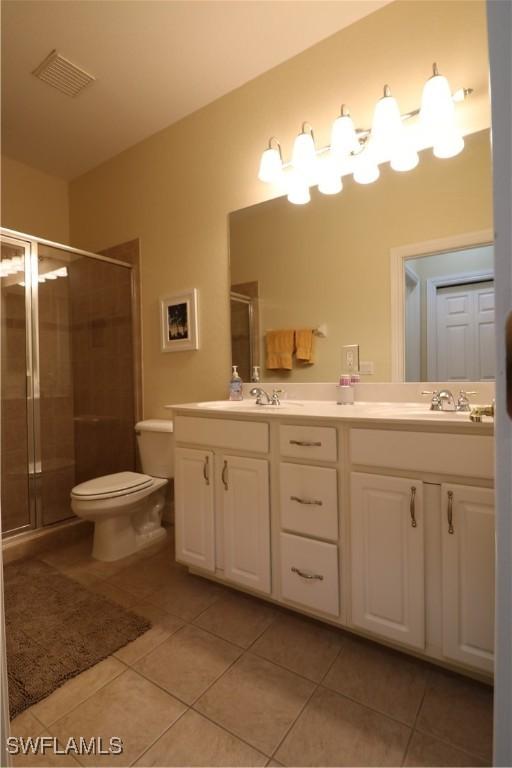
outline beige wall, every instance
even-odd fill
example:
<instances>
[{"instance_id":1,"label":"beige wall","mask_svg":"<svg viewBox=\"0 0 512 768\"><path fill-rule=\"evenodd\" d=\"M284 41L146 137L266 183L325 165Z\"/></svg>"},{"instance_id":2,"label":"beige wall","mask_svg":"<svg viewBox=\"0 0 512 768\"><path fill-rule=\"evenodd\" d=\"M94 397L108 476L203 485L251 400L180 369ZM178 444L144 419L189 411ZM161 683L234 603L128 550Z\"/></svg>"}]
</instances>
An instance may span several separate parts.
<instances>
[{"instance_id":1,"label":"beige wall","mask_svg":"<svg viewBox=\"0 0 512 768\"><path fill-rule=\"evenodd\" d=\"M136 237L141 237L145 416L166 416L163 404L225 396L230 372L228 246L228 213L271 197L273 192L256 179L259 156L270 134L279 136L288 156L293 138L305 118L314 124L320 144L328 142L328 130L342 100L350 105L359 125L369 124L373 107L385 81L391 83L404 111L417 106L423 84L435 59L457 87L465 84L475 88L475 96L462 106L465 131L472 132L489 126L487 86L488 68L484 2L396 1L129 150L73 182L70 187L72 244L95 251ZM192 287L199 288L200 348L199 352L160 353L158 297Z\"/></svg>"},{"instance_id":2,"label":"beige wall","mask_svg":"<svg viewBox=\"0 0 512 768\"><path fill-rule=\"evenodd\" d=\"M65 180L49 175L3 155L1 161L1 226L54 241L67 244L69 240L69 207L68 184Z\"/></svg>"},{"instance_id":3,"label":"beige wall","mask_svg":"<svg viewBox=\"0 0 512 768\"><path fill-rule=\"evenodd\" d=\"M341 345L359 343L361 360L374 362L375 372L372 381L389 381L391 377L390 250L395 247L483 229L492 226L492 188L489 132L483 131L466 138L466 149L454 159L441 161L433 157L431 150L422 151L419 167L411 173L397 174L385 166L377 183L364 187L347 178L341 194L329 197L314 193L310 204L303 207L290 205L285 197L235 212L230 218L230 253L232 283L258 281L260 301L260 334L270 329L328 326L328 337L316 340L315 365L295 365L290 373L266 371L262 360L262 370L266 379L300 381L333 381L340 373Z\"/></svg>"}]
</instances>

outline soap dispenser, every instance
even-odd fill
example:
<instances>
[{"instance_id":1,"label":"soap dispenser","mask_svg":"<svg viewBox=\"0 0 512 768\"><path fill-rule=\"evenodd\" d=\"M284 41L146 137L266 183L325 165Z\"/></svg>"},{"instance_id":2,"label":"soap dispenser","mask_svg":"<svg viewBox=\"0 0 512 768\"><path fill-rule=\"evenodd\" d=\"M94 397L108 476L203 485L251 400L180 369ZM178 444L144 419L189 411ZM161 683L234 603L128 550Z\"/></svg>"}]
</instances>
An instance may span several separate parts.
<instances>
[{"instance_id":1,"label":"soap dispenser","mask_svg":"<svg viewBox=\"0 0 512 768\"><path fill-rule=\"evenodd\" d=\"M238 366L233 364L232 369L232 375L230 380L229 389L229 401L239 401L243 400L242 380L238 373Z\"/></svg>"}]
</instances>

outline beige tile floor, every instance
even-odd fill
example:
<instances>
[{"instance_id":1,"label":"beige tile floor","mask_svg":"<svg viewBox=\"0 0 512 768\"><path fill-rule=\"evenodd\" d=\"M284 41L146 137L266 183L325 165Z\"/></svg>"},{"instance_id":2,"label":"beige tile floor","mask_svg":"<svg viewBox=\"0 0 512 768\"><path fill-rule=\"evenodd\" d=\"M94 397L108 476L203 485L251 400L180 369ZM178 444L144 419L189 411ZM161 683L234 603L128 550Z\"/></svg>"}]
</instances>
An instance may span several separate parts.
<instances>
[{"instance_id":1,"label":"beige tile floor","mask_svg":"<svg viewBox=\"0 0 512 768\"><path fill-rule=\"evenodd\" d=\"M69 682L11 722L14 735L52 735L64 744L70 737L117 736L123 739L124 749L122 756L96 757L31 756L15 759L16 766L112 765L117 766L476 766L491 764L492 692L488 687L415 660L401 654L188 574L173 558L172 534L162 545L113 564L97 563L90 556L90 539L46 553L40 557L84 585L144 615L154 623L150 631Z\"/></svg>"}]
</instances>

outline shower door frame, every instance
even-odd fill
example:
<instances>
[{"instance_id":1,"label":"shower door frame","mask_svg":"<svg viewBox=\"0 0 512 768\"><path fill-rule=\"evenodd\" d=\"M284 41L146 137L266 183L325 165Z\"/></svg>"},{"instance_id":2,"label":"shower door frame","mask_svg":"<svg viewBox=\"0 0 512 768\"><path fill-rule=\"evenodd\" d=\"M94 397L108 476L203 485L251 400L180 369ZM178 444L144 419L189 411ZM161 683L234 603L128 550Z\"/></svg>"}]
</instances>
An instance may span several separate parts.
<instances>
[{"instance_id":1,"label":"shower door frame","mask_svg":"<svg viewBox=\"0 0 512 768\"><path fill-rule=\"evenodd\" d=\"M112 258L6 228L0 226L0 235L1 241L24 249L25 267L25 311L27 428L28 452L27 460L28 468L28 486L29 522L11 530L2 532L2 537L9 538L29 531L46 529L67 521L65 520L43 526L42 484L42 449L40 391L39 322L38 270L39 246L46 246L71 254L111 263L131 270L132 302L134 294L134 272L132 264Z\"/></svg>"}]
</instances>

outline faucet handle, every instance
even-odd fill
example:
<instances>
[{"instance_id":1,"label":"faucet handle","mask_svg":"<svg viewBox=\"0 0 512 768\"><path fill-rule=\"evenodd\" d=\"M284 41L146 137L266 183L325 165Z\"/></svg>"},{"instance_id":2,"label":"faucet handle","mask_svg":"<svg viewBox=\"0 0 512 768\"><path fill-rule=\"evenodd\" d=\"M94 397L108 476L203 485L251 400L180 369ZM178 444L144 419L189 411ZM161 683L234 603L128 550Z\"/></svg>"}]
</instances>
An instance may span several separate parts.
<instances>
[{"instance_id":1,"label":"faucet handle","mask_svg":"<svg viewBox=\"0 0 512 768\"><path fill-rule=\"evenodd\" d=\"M471 410L471 408L469 400L469 396L476 395L478 391L466 391L461 388L459 394L456 407L458 411L467 412Z\"/></svg>"},{"instance_id":2,"label":"faucet handle","mask_svg":"<svg viewBox=\"0 0 512 768\"><path fill-rule=\"evenodd\" d=\"M422 395L432 395L431 405L430 406L430 410L438 411L442 409L440 394L440 390L428 391L425 390L420 393Z\"/></svg>"}]
</instances>

